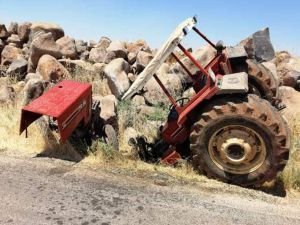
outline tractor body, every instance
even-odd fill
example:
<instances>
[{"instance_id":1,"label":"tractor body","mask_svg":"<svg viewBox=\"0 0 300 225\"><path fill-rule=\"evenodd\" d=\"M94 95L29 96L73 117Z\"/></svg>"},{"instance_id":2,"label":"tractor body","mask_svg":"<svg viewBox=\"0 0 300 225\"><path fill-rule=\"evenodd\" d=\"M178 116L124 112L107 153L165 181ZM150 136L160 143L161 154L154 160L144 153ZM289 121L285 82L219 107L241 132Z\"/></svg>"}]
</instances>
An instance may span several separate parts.
<instances>
[{"instance_id":1,"label":"tractor body","mask_svg":"<svg viewBox=\"0 0 300 225\"><path fill-rule=\"evenodd\" d=\"M176 165L182 158L191 161L195 170L210 177L224 181L244 186L259 185L266 181L274 179L277 173L283 169L289 156L290 138L289 130L285 121L281 116L275 105L278 85L270 71L256 61L249 59L244 47L224 47L221 41L215 45L195 27L196 19L192 18L181 23L125 94L122 99L127 99L143 88L144 84L153 76L171 102L170 112L166 122L160 129L161 137L153 143L148 143L143 136L130 140L130 144L134 146L143 160L150 162L158 162ZM174 99L155 73L160 66L169 56L173 56L190 77L192 81L191 86L196 93L189 98ZM216 56L204 67L180 43L183 38L191 29L216 50ZM178 47L195 66L197 71L193 74L173 51Z\"/></svg>"}]
</instances>

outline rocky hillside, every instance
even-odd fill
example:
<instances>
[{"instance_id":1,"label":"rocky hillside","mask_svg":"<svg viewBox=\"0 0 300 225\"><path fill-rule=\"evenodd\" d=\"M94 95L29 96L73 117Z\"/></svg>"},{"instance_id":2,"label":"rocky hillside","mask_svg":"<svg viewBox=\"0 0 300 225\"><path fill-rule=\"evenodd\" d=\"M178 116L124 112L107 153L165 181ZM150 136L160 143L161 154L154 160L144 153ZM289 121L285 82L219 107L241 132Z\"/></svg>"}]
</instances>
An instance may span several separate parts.
<instances>
[{"instance_id":1,"label":"rocky hillside","mask_svg":"<svg viewBox=\"0 0 300 225\"><path fill-rule=\"evenodd\" d=\"M122 103L118 101L153 57L155 50L151 49L144 40L138 40L134 42L125 42L118 40L111 40L107 37L101 37L99 41L90 41L76 40L65 35L64 29L55 24L26 22L21 24L11 23L7 28L4 24L0 24L0 51L1 55L0 80L0 103L5 105L19 101L26 105L33 99L39 96L48 88L62 79L73 79L92 83L93 87L94 98L101 100L102 107L101 116L106 122L125 129L135 127L133 122L128 121L128 117L135 115L144 115L149 119L154 121L165 118L165 113L156 107L163 106L168 102L153 78L149 81L142 92L135 96L130 103ZM244 46L249 56L264 64L266 68L272 72L280 84L291 87L281 88L282 97L288 102L298 94L295 90L300 90L300 59L292 57L288 52L275 52L270 40L268 28L255 33L238 44ZM185 88L189 80L185 73L173 59L169 59L158 71L159 76L170 92L177 96L189 96L192 91ZM214 56L215 52L210 46L205 46L194 51L190 49L196 58L204 65ZM187 67L193 70L193 66L188 60L178 53ZM120 117L125 112L126 116L122 126L117 119L117 113ZM134 105L135 112L131 112Z\"/></svg>"}]
</instances>

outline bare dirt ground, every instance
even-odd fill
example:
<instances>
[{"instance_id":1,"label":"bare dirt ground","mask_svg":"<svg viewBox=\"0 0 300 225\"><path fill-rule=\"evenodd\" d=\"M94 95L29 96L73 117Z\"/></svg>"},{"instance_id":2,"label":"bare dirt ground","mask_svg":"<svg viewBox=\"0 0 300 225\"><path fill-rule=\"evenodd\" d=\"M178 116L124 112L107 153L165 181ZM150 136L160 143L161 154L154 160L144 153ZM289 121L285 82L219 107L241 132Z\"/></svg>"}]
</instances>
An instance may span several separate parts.
<instances>
[{"instance_id":1,"label":"bare dirt ground","mask_svg":"<svg viewBox=\"0 0 300 225\"><path fill-rule=\"evenodd\" d=\"M100 224L104 225L111 224L252 224L300 224L300 200L296 194L288 193L286 197L278 197L261 191L246 189L206 179L201 182L167 182L163 182L159 174L155 174L151 177L134 174L126 174L121 171L115 171L102 168L89 168L83 163L77 164L63 160L20 155L17 151L1 151L0 156L0 224Z\"/></svg>"}]
</instances>

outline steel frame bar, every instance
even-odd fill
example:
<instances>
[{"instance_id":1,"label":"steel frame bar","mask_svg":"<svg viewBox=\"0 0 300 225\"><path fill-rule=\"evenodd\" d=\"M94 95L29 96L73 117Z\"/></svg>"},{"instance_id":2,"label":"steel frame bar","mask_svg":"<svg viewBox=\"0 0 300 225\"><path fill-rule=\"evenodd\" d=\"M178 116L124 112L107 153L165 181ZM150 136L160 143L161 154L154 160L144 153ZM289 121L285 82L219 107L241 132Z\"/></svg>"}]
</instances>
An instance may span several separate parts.
<instances>
[{"instance_id":1,"label":"steel frame bar","mask_svg":"<svg viewBox=\"0 0 300 225\"><path fill-rule=\"evenodd\" d=\"M196 27L191 28L200 36L214 48L217 50L218 50L218 49L215 44L210 41L201 31L200 33L200 29L199 31Z\"/></svg>"}]
</instances>

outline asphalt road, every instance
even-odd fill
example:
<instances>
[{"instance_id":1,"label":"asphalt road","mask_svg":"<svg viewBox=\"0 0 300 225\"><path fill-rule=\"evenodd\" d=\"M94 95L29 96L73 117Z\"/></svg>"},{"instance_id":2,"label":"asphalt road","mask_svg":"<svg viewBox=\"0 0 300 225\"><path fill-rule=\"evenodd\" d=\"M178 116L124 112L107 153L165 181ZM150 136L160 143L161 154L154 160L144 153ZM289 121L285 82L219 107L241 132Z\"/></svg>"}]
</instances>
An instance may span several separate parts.
<instances>
[{"instance_id":1,"label":"asphalt road","mask_svg":"<svg viewBox=\"0 0 300 225\"><path fill-rule=\"evenodd\" d=\"M287 199L272 196L262 193L263 197L259 199L249 196L237 195L220 191L212 193L199 187L177 186L160 186L153 183L132 177L117 177L103 171L91 171L87 169L83 169L72 163L59 160L53 160L46 158L30 158L14 157L0 154L0 224L36 224L78 224L87 225L98 224L102 225L113 224L173 224L300 224L300 207Z\"/></svg>"}]
</instances>

